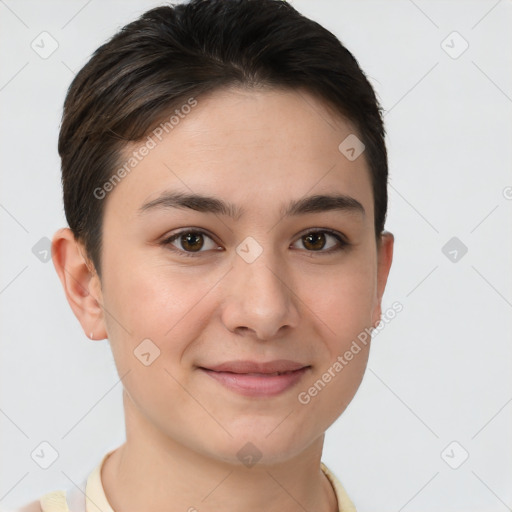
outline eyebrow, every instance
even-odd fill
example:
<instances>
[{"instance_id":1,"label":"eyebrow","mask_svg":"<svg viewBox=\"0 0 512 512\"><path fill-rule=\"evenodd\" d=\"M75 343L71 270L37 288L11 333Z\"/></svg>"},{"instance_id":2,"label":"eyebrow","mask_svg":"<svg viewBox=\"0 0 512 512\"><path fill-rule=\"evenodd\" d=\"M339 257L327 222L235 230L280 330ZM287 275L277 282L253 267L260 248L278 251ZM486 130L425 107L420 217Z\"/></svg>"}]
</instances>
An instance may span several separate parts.
<instances>
[{"instance_id":1,"label":"eyebrow","mask_svg":"<svg viewBox=\"0 0 512 512\"><path fill-rule=\"evenodd\" d=\"M197 194L167 191L157 198L142 205L138 211L139 216L148 211L177 208L181 209L190 209L201 212L224 215L238 221L245 213L244 208L223 200L214 197ZM350 213L357 213L365 217L365 210L362 204L354 198L343 194L332 194L327 195L316 195L290 201L280 212L281 216L295 216L310 213L317 213L335 210Z\"/></svg>"}]
</instances>

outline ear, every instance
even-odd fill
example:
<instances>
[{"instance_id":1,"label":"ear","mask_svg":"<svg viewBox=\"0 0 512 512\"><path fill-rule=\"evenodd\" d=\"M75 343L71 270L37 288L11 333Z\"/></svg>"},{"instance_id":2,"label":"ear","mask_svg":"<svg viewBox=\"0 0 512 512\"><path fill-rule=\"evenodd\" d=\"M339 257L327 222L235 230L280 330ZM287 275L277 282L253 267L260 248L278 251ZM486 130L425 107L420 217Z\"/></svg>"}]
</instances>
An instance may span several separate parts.
<instances>
[{"instance_id":1,"label":"ear","mask_svg":"<svg viewBox=\"0 0 512 512\"><path fill-rule=\"evenodd\" d=\"M379 323L382 312L381 303L391 266L393 256L394 236L391 232L384 231L381 235L380 243L377 248L377 295L375 304L372 315L372 326L374 327Z\"/></svg>"},{"instance_id":2,"label":"ear","mask_svg":"<svg viewBox=\"0 0 512 512\"><path fill-rule=\"evenodd\" d=\"M101 282L91 261L84 257L85 251L83 244L77 241L69 228L62 228L55 233L52 240L52 260L65 292L68 302L81 325L87 337L90 338L92 332L92 339L105 339L107 334L104 322L103 305L103 299L101 291Z\"/></svg>"}]
</instances>

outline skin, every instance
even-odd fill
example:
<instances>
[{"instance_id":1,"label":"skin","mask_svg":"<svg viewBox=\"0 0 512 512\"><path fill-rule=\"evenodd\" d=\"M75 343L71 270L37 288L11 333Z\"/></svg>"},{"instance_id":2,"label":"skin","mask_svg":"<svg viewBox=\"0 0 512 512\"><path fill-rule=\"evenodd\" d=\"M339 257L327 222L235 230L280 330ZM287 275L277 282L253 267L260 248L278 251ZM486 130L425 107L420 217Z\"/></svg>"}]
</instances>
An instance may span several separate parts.
<instances>
[{"instance_id":1,"label":"skin","mask_svg":"<svg viewBox=\"0 0 512 512\"><path fill-rule=\"evenodd\" d=\"M248 90L230 88L198 99L198 105L107 195L104 221L101 283L83 247L66 227L54 233L52 258L71 307L88 337L92 331L94 339L109 339L119 375L123 377L126 442L106 460L101 473L106 496L113 508L124 512L174 510L271 511L337 511L335 493L319 466L326 429L340 416L355 395L367 366L368 344L306 405L297 400L298 392L307 391L366 328L377 325L381 314L381 302L392 260L394 236L385 231L376 244L372 188L364 154L350 162L337 147L354 129L306 91ZM312 366L296 386L275 397L245 397L226 388L196 368L232 360L263 360L288 359ZM165 190L200 193L235 203L247 211L238 219L186 209L161 209L139 215L138 208ZM366 213L331 210L284 217L279 212L290 200L334 192L351 196L362 204ZM159 242L184 228L200 228L208 233L197 257L183 256L191 247L178 238L166 247ZM325 252L339 243L328 234L318 242L304 240L310 231L322 228L342 233L351 244L336 252ZM159 348L161 355L146 367L134 355L133 350L147 337ZM259 257L250 264L237 254L236 247L249 235L263 248ZM262 459L249 469L235 455L249 441L262 453ZM127 154L141 144L127 146Z\"/></svg>"}]
</instances>

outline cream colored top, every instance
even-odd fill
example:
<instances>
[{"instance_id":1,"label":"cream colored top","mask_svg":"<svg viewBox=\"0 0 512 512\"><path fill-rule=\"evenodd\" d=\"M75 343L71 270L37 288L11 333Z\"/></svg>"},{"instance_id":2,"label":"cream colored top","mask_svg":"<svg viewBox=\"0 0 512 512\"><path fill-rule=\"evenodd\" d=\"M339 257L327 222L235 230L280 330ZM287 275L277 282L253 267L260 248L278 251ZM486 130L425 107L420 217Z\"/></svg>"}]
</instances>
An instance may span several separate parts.
<instances>
[{"instance_id":1,"label":"cream colored top","mask_svg":"<svg viewBox=\"0 0 512 512\"><path fill-rule=\"evenodd\" d=\"M86 481L85 496L80 489L73 489L67 497L66 491L61 490L48 493L41 497L39 501L41 506L42 512L115 512L106 498L101 479L101 469L105 460L114 450L109 451L111 452L106 453L99 464L90 474ZM340 482L330 470L321 462L321 468L333 487L337 498L339 512L357 512L355 507Z\"/></svg>"}]
</instances>

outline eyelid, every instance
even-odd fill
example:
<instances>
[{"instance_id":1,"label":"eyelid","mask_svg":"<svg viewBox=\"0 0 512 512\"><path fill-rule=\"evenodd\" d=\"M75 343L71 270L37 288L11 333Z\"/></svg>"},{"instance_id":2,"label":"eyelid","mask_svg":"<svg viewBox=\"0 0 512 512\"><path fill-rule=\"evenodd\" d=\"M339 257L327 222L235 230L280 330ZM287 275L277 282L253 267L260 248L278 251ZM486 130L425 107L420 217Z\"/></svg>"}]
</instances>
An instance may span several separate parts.
<instances>
[{"instance_id":1,"label":"eyelid","mask_svg":"<svg viewBox=\"0 0 512 512\"><path fill-rule=\"evenodd\" d=\"M326 233L336 238L341 242L348 245L349 241L347 237L342 233L332 229L328 228L309 228L299 233L297 240L308 234L313 233ZM310 251L313 252L315 251Z\"/></svg>"},{"instance_id":2,"label":"eyelid","mask_svg":"<svg viewBox=\"0 0 512 512\"><path fill-rule=\"evenodd\" d=\"M333 237L337 240L338 244L337 246L330 248L326 250L320 250L316 251L310 250L300 249L312 255L316 254L321 255L326 255L336 253L348 248L351 244L348 240L345 235L340 232L327 228L308 228L299 234L296 240L292 245L299 241L303 237L309 234L316 233L325 233Z\"/></svg>"},{"instance_id":3,"label":"eyelid","mask_svg":"<svg viewBox=\"0 0 512 512\"><path fill-rule=\"evenodd\" d=\"M308 228L300 233L291 245L293 245L303 237L312 233L325 233L333 237L338 241L338 245L327 250L309 251L305 249L299 249L308 253L323 255L321 254L330 254L341 251L347 248L351 243L347 239L344 234L328 228ZM202 253L208 253L210 250L192 252L181 250L173 246L172 243L182 235L188 233L195 233L200 234L209 238L215 243L217 243L212 235L201 228L188 227L190 228L183 228L163 239L160 244L174 252L187 257L194 257L198 256Z\"/></svg>"},{"instance_id":4,"label":"eyelid","mask_svg":"<svg viewBox=\"0 0 512 512\"><path fill-rule=\"evenodd\" d=\"M172 251L180 255L183 255L187 257L193 257L198 256L202 253L207 253L208 251L203 251L191 252L182 250L177 248L171 244L182 235L189 233L193 233L200 234L206 237L211 239L215 243L217 243L214 238L207 232L201 228L188 227L190 228L183 228L176 232L164 238L160 243L163 246L168 248Z\"/></svg>"}]
</instances>

